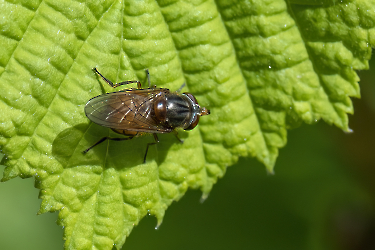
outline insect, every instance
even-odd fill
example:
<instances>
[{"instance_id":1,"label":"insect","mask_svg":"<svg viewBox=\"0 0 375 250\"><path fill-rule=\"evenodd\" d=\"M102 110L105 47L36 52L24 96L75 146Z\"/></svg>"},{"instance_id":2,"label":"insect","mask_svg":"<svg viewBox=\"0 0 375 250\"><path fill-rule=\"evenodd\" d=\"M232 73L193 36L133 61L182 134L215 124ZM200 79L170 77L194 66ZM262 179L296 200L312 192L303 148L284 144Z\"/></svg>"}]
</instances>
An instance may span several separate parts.
<instances>
[{"instance_id":1,"label":"insect","mask_svg":"<svg viewBox=\"0 0 375 250\"><path fill-rule=\"evenodd\" d=\"M132 83L137 83L137 89L127 89L100 95L89 100L86 105L84 111L89 120L99 125L110 128L115 132L128 137L104 137L90 147L83 151L84 154L97 145L107 140L119 141L132 139L137 136L145 134L153 134L155 141L147 144L146 151L144 157L144 163L146 162L146 158L149 146L159 143L157 134L174 132L178 140L182 142L178 137L176 129L181 128L185 130L190 130L196 127L201 116L210 114L210 111L204 107L200 107L195 97L189 93L179 93L185 84L180 87L178 91L172 92L168 89L164 88L151 87L149 71L146 72L149 87L142 90L140 81L126 81L114 84L100 73L96 68L92 70L113 88Z\"/></svg>"}]
</instances>

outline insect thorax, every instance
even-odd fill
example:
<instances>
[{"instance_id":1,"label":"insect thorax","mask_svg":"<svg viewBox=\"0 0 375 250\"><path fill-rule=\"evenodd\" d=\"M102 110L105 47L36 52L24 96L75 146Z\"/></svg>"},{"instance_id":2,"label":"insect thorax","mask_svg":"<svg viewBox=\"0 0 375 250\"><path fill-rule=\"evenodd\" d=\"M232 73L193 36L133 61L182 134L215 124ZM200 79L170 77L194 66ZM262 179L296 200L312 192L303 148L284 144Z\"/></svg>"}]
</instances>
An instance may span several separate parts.
<instances>
[{"instance_id":1,"label":"insect thorax","mask_svg":"<svg viewBox=\"0 0 375 250\"><path fill-rule=\"evenodd\" d=\"M193 105L191 101L185 95L177 93L170 93L166 95L159 97L154 103L154 107L155 117L163 126L168 127L172 129L180 127L184 129L189 126L191 121L194 114Z\"/></svg>"}]
</instances>

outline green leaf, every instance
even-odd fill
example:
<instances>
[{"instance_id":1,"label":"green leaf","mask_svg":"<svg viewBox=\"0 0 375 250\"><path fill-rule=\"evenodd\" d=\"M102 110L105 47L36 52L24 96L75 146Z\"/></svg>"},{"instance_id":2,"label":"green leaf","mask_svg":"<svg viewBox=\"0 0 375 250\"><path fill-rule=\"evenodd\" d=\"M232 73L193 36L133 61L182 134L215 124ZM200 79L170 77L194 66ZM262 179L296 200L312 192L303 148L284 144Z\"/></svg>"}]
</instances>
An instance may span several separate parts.
<instances>
[{"instance_id":1,"label":"green leaf","mask_svg":"<svg viewBox=\"0 0 375 250\"><path fill-rule=\"evenodd\" d=\"M349 132L347 113L353 112L350 96L359 97L358 78L354 70L367 69L374 38L375 4L367 1L277 1L194 1L190 2L166 1L109 1L97 2L51 1L40 1L0 2L0 28L0 147L5 156L3 181L19 176L23 178L34 176L42 199L40 213L59 210L59 223L65 227L66 249L107 248L121 248L134 225L147 214L155 215L160 225L166 209L172 202L181 198L189 187L202 189L204 199L218 178L223 176L227 167L235 163L240 156L254 156L272 172L279 149L286 144L286 130L297 126L303 122L311 124L320 119ZM105 76L114 82L139 79L144 83L146 67L150 70L152 84L177 90L183 82L187 82L187 90L195 95L201 105L211 109L211 116L202 117L197 128L188 132L179 131L184 144L179 144L173 135L161 135L159 144L150 148L146 164L142 164L146 144L152 142L152 137L142 137L125 142L105 142L83 155L82 151L104 136L118 136L110 130L91 123L85 116L83 109L87 100L106 91L113 91L90 70L96 66Z\"/></svg>"}]
</instances>

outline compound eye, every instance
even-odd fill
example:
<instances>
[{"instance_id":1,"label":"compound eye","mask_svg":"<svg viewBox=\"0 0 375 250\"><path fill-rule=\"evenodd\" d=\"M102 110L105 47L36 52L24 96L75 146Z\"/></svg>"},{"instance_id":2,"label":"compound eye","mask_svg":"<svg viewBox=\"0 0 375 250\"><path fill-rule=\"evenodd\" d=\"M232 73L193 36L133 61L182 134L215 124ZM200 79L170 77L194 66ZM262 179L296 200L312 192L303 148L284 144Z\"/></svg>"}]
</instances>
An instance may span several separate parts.
<instances>
[{"instance_id":1,"label":"compound eye","mask_svg":"<svg viewBox=\"0 0 375 250\"><path fill-rule=\"evenodd\" d=\"M199 121L200 117L199 115L196 115L188 127L183 130L190 130L194 129L197 125Z\"/></svg>"},{"instance_id":2,"label":"compound eye","mask_svg":"<svg viewBox=\"0 0 375 250\"><path fill-rule=\"evenodd\" d=\"M186 92L182 94L186 95L193 103L198 104L198 103L197 99L190 93Z\"/></svg>"}]
</instances>

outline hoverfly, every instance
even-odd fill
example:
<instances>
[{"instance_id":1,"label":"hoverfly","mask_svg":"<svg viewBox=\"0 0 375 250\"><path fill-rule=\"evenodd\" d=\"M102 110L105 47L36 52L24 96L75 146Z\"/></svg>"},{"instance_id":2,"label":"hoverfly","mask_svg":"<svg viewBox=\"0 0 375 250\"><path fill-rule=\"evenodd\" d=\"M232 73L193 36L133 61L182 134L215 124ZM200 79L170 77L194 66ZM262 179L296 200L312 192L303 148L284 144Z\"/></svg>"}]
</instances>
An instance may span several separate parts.
<instances>
[{"instance_id":1,"label":"hoverfly","mask_svg":"<svg viewBox=\"0 0 375 250\"><path fill-rule=\"evenodd\" d=\"M179 93L185 84L182 85L178 91L172 92L168 89L164 88L151 87L149 71L146 70L149 88L142 90L140 81L126 81L114 84L100 73L95 67L93 71L112 87L115 88L119 86L133 83L137 83L137 89L127 89L116 92L107 93L93 98L88 101L84 109L85 113L89 120L99 125L110 128L115 132L127 136L122 138L104 137L90 147L83 151L84 154L97 145L107 140L119 141L132 139L137 136L145 134L153 134L155 141L147 144L144 160L145 163L149 146L159 143L157 134L174 132L178 140L182 142L178 137L176 129L181 128L185 130L190 130L197 126L200 116L211 114L210 111L204 107L200 107L195 97L189 93Z\"/></svg>"}]
</instances>

